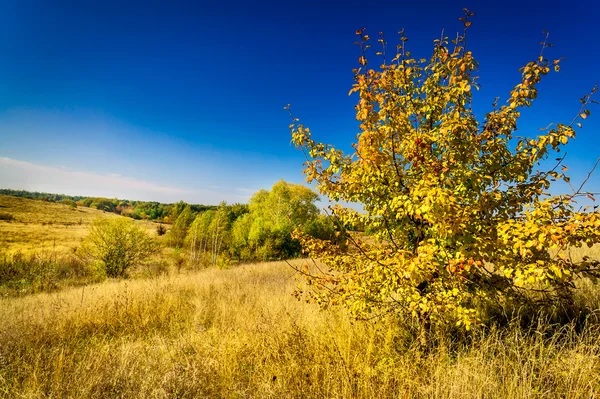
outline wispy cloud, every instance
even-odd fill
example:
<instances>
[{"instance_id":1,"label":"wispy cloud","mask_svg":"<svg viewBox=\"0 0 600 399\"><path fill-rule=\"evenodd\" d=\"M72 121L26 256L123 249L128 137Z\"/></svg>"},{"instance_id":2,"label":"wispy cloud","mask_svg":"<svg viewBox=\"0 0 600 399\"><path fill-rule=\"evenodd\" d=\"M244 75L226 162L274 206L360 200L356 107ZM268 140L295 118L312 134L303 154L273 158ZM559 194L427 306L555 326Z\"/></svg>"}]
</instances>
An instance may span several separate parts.
<instances>
[{"instance_id":1,"label":"wispy cloud","mask_svg":"<svg viewBox=\"0 0 600 399\"><path fill-rule=\"evenodd\" d=\"M167 186L144 180L136 179L116 174L99 174L54 167L0 156L0 187L67 194L71 195L98 196L145 200L154 200L166 202L174 202L180 200L185 200L191 202L216 203L227 198L221 193L208 190L196 190ZM237 195L229 200L238 200Z\"/></svg>"}]
</instances>

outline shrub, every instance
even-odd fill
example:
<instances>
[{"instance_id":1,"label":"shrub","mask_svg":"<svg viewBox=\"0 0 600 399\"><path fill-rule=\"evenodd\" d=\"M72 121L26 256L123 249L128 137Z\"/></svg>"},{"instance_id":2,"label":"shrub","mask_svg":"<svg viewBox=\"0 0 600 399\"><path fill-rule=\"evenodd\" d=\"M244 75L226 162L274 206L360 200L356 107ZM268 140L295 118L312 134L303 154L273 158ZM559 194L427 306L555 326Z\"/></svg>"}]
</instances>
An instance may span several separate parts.
<instances>
[{"instance_id":1,"label":"shrub","mask_svg":"<svg viewBox=\"0 0 600 399\"><path fill-rule=\"evenodd\" d=\"M155 241L141 228L135 225L133 221L122 217L114 218L99 218L93 222L88 235L84 240L78 252L84 259L99 262L105 271L108 277L123 277L128 269L133 266L145 263L158 247Z\"/></svg>"},{"instance_id":2,"label":"shrub","mask_svg":"<svg viewBox=\"0 0 600 399\"><path fill-rule=\"evenodd\" d=\"M0 212L0 220L8 221L12 221L16 219L14 217L12 214L5 212Z\"/></svg>"},{"instance_id":3,"label":"shrub","mask_svg":"<svg viewBox=\"0 0 600 399\"><path fill-rule=\"evenodd\" d=\"M564 250L600 242L600 214L598 210L576 211L575 199L589 194L578 189L569 194L553 196L547 193L552 180L569 181L559 156L556 166L544 169L546 160L575 137L575 130L588 116L592 93L581 98L581 108L568 124L557 123L530 137L515 136L521 108L528 107L537 98L539 81L553 69L558 72L560 60L550 61L543 55L549 44L544 40L541 55L523 67L521 80L510 93L505 105L495 105L482 121L477 120L472 107L472 95L478 84L474 74L478 64L466 46L466 34L472 14L467 11L463 21L465 34L450 43L447 37L435 41L432 58L419 60L411 58L404 35L391 62L385 58L386 44L384 37L380 37L382 61L371 64L367 58L370 38L363 30L356 31L362 51L352 90L361 96L355 111L361 128L352 155L313 140L310 130L294 119L290 126L293 143L303 150L308 160L304 172L309 182L316 181L317 190L335 201L363 204L364 214L340 205L332 207L339 226L362 226L373 235L365 240L349 234L351 244L347 250L301 233L297 235L309 253L325 264L325 273L305 273L315 290L308 293L322 304L340 303L348 306L356 315L372 317L377 314L400 313L418 318L423 326L450 323L466 327L482 321L485 306L495 303L519 302L558 305L572 296L574 279L600 276L600 262L585 258L581 261L570 258Z\"/></svg>"},{"instance_id":4,"label":"shrub","mask_svg":"<svg viewBox=\"0 0 600 399\"><path fill-rule=\"evenodd\" d=\"M77 207L77 203L74 201L70 199L64 199L61 201L59 201L63 204L68 205L71 209L75 209Z\"/></svg>"}]
</instances>

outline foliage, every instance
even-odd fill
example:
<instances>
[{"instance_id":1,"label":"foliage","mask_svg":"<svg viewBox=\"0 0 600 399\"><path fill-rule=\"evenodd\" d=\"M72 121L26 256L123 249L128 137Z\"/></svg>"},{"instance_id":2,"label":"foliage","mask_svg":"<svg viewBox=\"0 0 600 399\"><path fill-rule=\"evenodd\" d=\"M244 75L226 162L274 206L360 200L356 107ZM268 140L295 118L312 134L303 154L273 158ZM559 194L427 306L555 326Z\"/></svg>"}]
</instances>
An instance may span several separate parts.
<instances>
[{"instance_id":1,"label":"foliage","mask_svg":"<svg viewBox=\"0 0 600 399\"><path fill-rule=\"evenodd\" d=\"M77 203L74 200L70 199L64 199L59 202L66 205L68 205L71 209L75 209L77 207Z\"/></svg>"},{"instance_id":2,"label":"foliage","mask_svg":"<svg viewBox=\"0 0 600 399\"><path fill-rule=\"evenodd\" d=\"M190 248L190 260L194 263L209 265L219 265L219 257L228 243L231 224L229 208L224 202L217 209L204 212L198 215L193 222L186 239L188 247Z\"/></svg>"},{"instance_id":3,"label":"foliage","mask_svg":"<svg viewBox=\"0 0 600 399\"><path fill-rule=\"evenodd\" d=\"M162 223L158 225L156 231L158 236L163 236L167 231L164 225Z\"/></svg>"},{"instance_id":4,"label":"foliage","mask_svg":"<svg viewBox=\"0 0 600 399\"><path fill-rule=\"evenodd\" d=\"M578 188L570 194L554 196L548 194L550 183L557 180L569 181L560 157L554 167L546 168L544 162L575 137L575 130L589 114L590 94L581 99L581 109L571 123L551 125L534 137L522 137L515 134L521 110L537 99L539 81L552 70L558 71L560 60L550 61L543 55L549 44L544 40L541 55L521 68L521 81L514 87L504 106L497 103L480 123L472 110L472 94L478 85L475 73L478 64L466 46L466 34L472 14L465 10L464 33L449 43L447 36L434 41L433 55L428 59L413 59L406 48L406 38L402 32L396 54L389 61L383 33L378 41L382 46L380 68L372 66L367 58L370 38L363 30L356 31L362 52L351 92L359 94L355 118L361 123L353 154L345 154L331 145L319 143L312 138L310 130L294 119L290 126L293 143L304 151L307 158L305 173L309 182L315 181L318 191L334 200L358 203L364 207L364 214L337 204L331 211L341 225L363 225L375 235L369 241L349 234L352 245L347 249L297 233L306 249L325 264L325 273L307 274L310 283L321 288L308 293L322 304L345 304L358 316L383 314L387 312L411 314L425 325L452 323L466 327L481 321L483 309L489 304L537 300L552 304L571 297L574 279L580 276L597 277L600 273L598 260L585 259L576 261L568 256L569 248L600 243L600 214L596 209L578 213L575 208L575 199L585 194Z\"/></svg>"},{"instance_id":5,"label":"foliage","mask_svg":"<svg viewBox=\"0 0 600 399\"><path fill-rule=\"evenodd\" d=\"M169 245L176 248L180 248L183 246L185 238L194 219L194 215L189 205L183 202L180 202L173 207L170 217L174 222L172 227L167 234Z\"/></svg>"},{"instance_id":6,"label":"foliage","mask_svg":"<svg viewBox=\"0 0 600 399\"><path fill-rule=\"evenodd\" d=\"M283 181L274 184L271 190L260 190L251 197L249 205L221 203L216 210L206 211L198 214L188 228L185 243L190 252L190 260L192 264L214 265L224 265L229 263L229 258L237 261L283 259L297 257L301 252L300 242L290 235L294 228L299 228L314 237L329 238L333 236L333 223L327 218L320 215L315 203L318 199L318 195L308 188ZM176 213L172 217L181 218ZM177 221L172 228L177 228Z\"/></svg>"},{"instance_id":7,"label":"foliage","mask_svg":"<svg viewBox=\"0 0 600 399\"><path fill-rule=\"evenodd\" d=\"M96 198L90 203L89 207L97 209L106 212L116 212L116 210L117 200L113 200L105 198Z\"/></svg>"},{"instance_id":8,"label":"foliage","mask_svg":"<svg viewBox=\"0 0 600 399\"><path fill-rule=\"evenodd\" d=\"M34 199L42 199L51 202L61 202L62 200L69 199L75 201L79 201L86 197L78 196L70 196L62 194L56 194L41 192L32 192L24 190L0 189L0 194L27 198Z\"/></svg>"},{"instance_id":9,"label":"foliage","mask_svg":"<svg viewBox=\"0 0 600 399\"><path fill-rule=\"evenodd\" d=\"M123 218L98 218L93 223L86 238L79 249L79 253L84 259L98 261L103 267L108 277L122 277L130 267L144 263L153 254L157 247L156 243L144 230L137 226L130 220Z\"/></svg>"},{"instance_id":10,"label":"foliage","mask_svg":"<svg viewBox=\"0 0 600 399\"><path fill-rule=\"evenodd\" d=\"M289 183L282 180L273 185L270 191L266 190L261 190L254 194L250 200L249 207L249 213L242 218L237 219L233 226L233 235L234 239L231 245L231 252L234 257L245 259L257 259L261 260L295 258L300 254L301 248L300 243L291 236L291 232L296 228L304 230L310 226L311 232L320 227L316 221L319 217L319 211L315 203L318 199L318 195L308 188L303 186Z\"/></svg>"}]
</instances>

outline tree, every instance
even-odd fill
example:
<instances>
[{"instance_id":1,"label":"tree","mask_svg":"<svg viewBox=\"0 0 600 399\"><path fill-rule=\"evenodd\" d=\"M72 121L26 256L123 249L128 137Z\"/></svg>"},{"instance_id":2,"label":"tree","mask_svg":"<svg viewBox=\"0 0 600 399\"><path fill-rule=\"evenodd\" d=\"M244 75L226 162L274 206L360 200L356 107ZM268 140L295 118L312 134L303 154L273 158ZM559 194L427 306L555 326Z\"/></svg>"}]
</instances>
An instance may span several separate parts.
<instances>
[{"instance_id":1,"label":"tree","mask_svg":"<svg viewBox=\"0 0 600 399\"><path fill-rule=\"evenodd\" d=\"M189 205L183 201L179 201L178 203L173 204L171 209L169 215L170 220L175 221L176 221L179 216Z\"/></svg>"},{"instance_id":2,"label":"tree","mask_svg":"<svg viewBox=\"0 0 600 399\"><path fill-rule=\"evenodd\" d=\"M116 208L114 201L106 198L94 198L92 203L89 206L93 208L107 212L115 212Z\"/></svg>"},{"instance_id":3,"label":"tree","mask_svg":"<svg viewBox=\"0 0 600 399\"><path fill-rule=\"evenodd\" d=\"M204 255L209 249L210 236L209 229L214 213L214 211L210 210L198 214L191 225L186 238L186 244L190 250L190 261L194 263L200 263Z\"/></svg>"},{"instance_id":4,"label":"tree","mask_svg":"<svg viewBox=\"0 0 600 399\"><path fill-rule=\"evenodd\" d=\"M544 167L550 157L575 137L575 130L589 114L592 93L581 99L581 108L572 122L552 124L533 137L515 136L520 111L537 99L539 81L552 70L558 71L560 60L550 61L543 55L550 45L544 40L541 55L521 68L521 80L511 92L505 105L494 103L491 111L479 122L471 107L473 91L477 88L477 63L466 45L466 32L473 14L465 10L464 33L450 42L446 36L434 41L433 55L428 59L414 59L406 49L406 38L402 32L396 54L389 61L383 33L378 41L382 46L380 67L372 66L367 58L370 39L363 29L356 32L362 52L351 92L360 95L355 113L361 128L352 154L345 154L333 146L315 141L309 129L294 119L290 127L293 143L304 151L307 158L304 171L309 182L315 181L319 192L336 201L346 201L363 204L363 213L338 205L330 208L338 226L361 225L373 233L373 239L366 240L345 232L351 245L346 249L301 233L297 234L311 255L320 259L329 271L324 273L303 271L315 289L306 293L323 304L345 304L359 317L389 312L407 314L418 318L426 325L453 323L467 327L479 322L486 306L496 302L541 300L554 304L571 296L574 279L580 276L600 276L599 262L586 258L577 262L565 254L567 249L600 242L600 213L596 210L575 211L575 198L585 195L581 187L568 194L553 196L548 194L550 183L557 180L569 181L560 156L554 167Z\"/></svg>"},{"instance_id":5,"label":"tree","mask_svg":"<svg viewBox=\"0 0 600 399\"><path fill-rule=\"evenodd\" d=\"M174 222L172 227L168 234L168 237L170 245L177 248L181 248L183 245L189 228L194 220L194 215L191 210L190 206L180 201L174 209L173 208L172 214ZM183 209L180 210L178 209L180 204L184 204Z\"/></svg>"},{"instance_id":6,"label":"tree","mask_svg":"<svg viewBox=\"0 0 600 399\"><path fill-rule=\"evenodd\" d=\"M154 240L141 228L135 225L132 220L121 217L113 217L111 218L99 218L94 220L87 236L79 249L80 255L87 260L100 262L108 277L122 277L130 267L144 263L155 251L157 246Z\"/></svg>"},{"instance_id":7,"label":"tree","mask_svg":"<svg viewBox=\"0 0 600 399\"><path fill-rule=\"evenodd\" d=\"M250 213L259 218L263 219L266 223L275 228L285 230L295 226L301 226L319 214L319 210L315 204L319 198L317 194L309 188L296 184L288 183L282 180L274 184L270 191L265 190L261 190L253 195L249 203Z\"/></svg>"},{"instance_id":8,"label":"tree","mask_svg":"<svg viewBox=\"0 0 600 399\"><path fill-rule=\"evenodd\" d=\"M219 264L219 257L229 243L229 239L231 227L237 212L243 208L238 205L230 206L223 202L218 206L216 210L208 210L197 215L190 227L185 241L190 251L190 260L195 263L199 263L203 262L207 264L215 265Z\"/></svg>"},{"instance_id":9,"label":"tree","mask_svg":"<svg viewBox=\"0 0 600 399\"><path fill-rule=\"evenodd\" d=\"M217 210L214 211L212 219L208 229L210 236L210 243L209 243L212 265L217 265L219 262L219 256L228 237L228 233L230 228L229 219L226 204L222 203Z\"/></svg>"},{"instance_id":10,"label":"tree","mask_svg":"<svg viewBox=\"0 0 600 399\"><path fill-rule=\"evenodd\" d=\"M251 197L249 207L250 212L242 218L237 219L233 227L234 242L232 244L237 256L243 253L247 256L251 254L253 258L266 260L291 258L299 255L301 250L300 242L290 235L295 228L305 231L309 225L314 230L315 226L314 221L319 217L319 210L315 204L319 197L314 191L301 185L293 184L281 180L273 185L270 191L266 190L260 190ZM247 245L251 250L242 250Z\"/></svg>"},{"instance_id":11,"label":"tree","mask_svg":"<svg viewBox=\"0 0 600 399\"><path fill-rule=\"evenodd\" d=\"M60 201L63 204L68 205L71 209L75 209L77 207L77 203L74 200L70 199L64 199Z\"/></svg>"}]
</instances>

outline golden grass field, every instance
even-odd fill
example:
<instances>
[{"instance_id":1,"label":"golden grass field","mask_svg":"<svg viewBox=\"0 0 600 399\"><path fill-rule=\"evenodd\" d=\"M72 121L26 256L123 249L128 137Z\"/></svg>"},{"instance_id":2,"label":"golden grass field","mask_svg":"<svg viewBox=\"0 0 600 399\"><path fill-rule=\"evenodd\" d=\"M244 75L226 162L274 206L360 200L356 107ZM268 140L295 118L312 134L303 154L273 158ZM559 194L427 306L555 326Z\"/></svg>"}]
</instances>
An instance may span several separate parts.
<instances>
[{"instance_id":1,"label":"golden grass field","mask_svg":"<svg viewBox=\"0 0 600 399\"><path fill-rule=\"evenodd\" d=\"M5 195L0 195L0 213L9 214L15 219L10 221L0 220L0 252L10 253L21 252L55 252L61 254L72 252L76 248L87 233L89 226L94 219L100 217L121 217L115 214L84 207L79 207L72 210L68 205ZM135 221L155 235L157 223L146 221Z\"/></svg>"},{"instance_id":2,"label":"golden grass field","mask_svg":"<svg viewBox=\"0 0 600 399\"><path fill-rule=\"evenodd\" d=\"M451 333L435 335L436 344L422 345L410 320L391 319L366 322L352 320L342 308L321 310L318 306L299 301L290 295L298 282L293 270L285 261L236 266L230 269L180 270L165 253L172 266L160 273L135 275L144 277L68 287L32 295L0 297L0 398L593 398L600 397L600 293L597 286L588 281L580 282L576 303L594 311L587 326L571 324L560 327L542 321L527 332L515 322L507 327L475 330L469 340ZM87 226L96 216L119 217L85 208L73 210L64 205L0 196L0 212L11 212L17 220L0 222L0 243L7 251L36 251L42 248L70 252L86 233ZM579 253L599 257L598 246ZM155 224L145 222L149 232L155 235Z\"/></svg>"},{"instance_id":3,"label":"golden grass field","mask_svg":"<svg viewBox=\"0 0 600 399\"><path fill-rule=\"evenodd\" d=\"M577 333L569 326L546 336L548 326L540 325L537 332L526 335L517 327L476 333L473 342L453 345L450 339L429 350L416 345L405 327L392 322L369 323L353 321L340 309L326 310L298 301L290 295L295 283L292 270L284 261L241 266L227 270L210 269L200 272L179 274L144 280L116 281L49 294L39 294L23 298L0 300L0 397L17 398L339 398L600 398L600 331L597 324Z\"/></svg>"}]
</instances>

